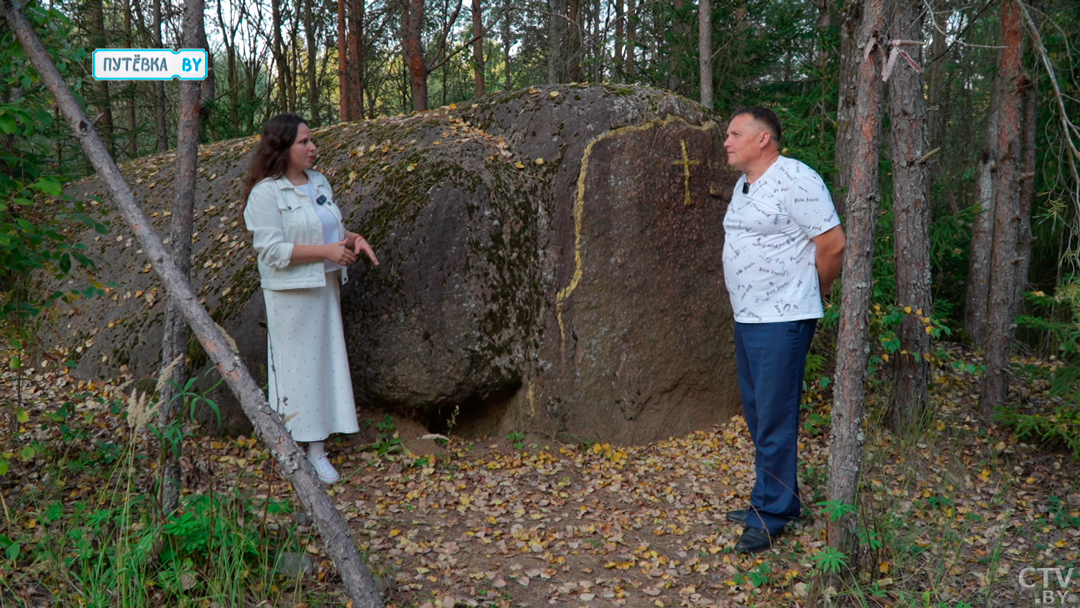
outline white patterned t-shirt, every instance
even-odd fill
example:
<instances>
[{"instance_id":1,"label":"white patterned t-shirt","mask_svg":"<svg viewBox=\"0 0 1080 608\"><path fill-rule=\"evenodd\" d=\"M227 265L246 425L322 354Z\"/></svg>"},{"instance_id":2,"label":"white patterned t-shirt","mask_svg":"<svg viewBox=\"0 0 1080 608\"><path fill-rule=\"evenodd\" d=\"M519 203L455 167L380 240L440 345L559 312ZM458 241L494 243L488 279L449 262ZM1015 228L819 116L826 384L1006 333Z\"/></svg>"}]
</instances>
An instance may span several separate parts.
<instances>
[{"instance_id":1,"label":"white patterned t-shirt","mask_svg":"<svg viewBox=\"0 0 1080 608\"><path fill-rule=\"evenodd\" d=\"M743 323L777 322L821 318L823 314L816 264L816 246L811 239L841 224L826 185L816 172L800 161L781 156L743 193L746 175L740 177L724 219L725 241L723 256L724 275L736 321Z\"/></svg>"}]
</instances>

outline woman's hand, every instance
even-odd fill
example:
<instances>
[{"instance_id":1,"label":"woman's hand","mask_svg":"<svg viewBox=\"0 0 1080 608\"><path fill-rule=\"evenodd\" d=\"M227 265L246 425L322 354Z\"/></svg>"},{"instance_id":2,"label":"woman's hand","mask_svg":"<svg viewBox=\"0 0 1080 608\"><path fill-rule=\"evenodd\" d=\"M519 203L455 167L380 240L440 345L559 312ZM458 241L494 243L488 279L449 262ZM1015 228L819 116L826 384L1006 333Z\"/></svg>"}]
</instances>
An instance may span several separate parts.
<instances>
[{"instance_id":1,"label":"woman's hand","mask_svg":"<svg viewBox=\"0 0 1080 608\"><path fill-rule=\"evenodd\" d=\"M351 249L354 256L358 257L361 252L364 252L374 265L378 266L379 262L373 250L367 242L361 235L347 232L346 246Z\"/></svg>"},{"instance_id":2,"label":"woman's hand","mask_svg":"<svg viewBox=\"0 0 1080 608\"><path fill-rule=\"evenodd\" d=\"M349 238L338 242L326 244L324 247L326 248L325 259L343 266L348 266L357 260L357 254L347 246Z\"/></svg>"}]
</instances>

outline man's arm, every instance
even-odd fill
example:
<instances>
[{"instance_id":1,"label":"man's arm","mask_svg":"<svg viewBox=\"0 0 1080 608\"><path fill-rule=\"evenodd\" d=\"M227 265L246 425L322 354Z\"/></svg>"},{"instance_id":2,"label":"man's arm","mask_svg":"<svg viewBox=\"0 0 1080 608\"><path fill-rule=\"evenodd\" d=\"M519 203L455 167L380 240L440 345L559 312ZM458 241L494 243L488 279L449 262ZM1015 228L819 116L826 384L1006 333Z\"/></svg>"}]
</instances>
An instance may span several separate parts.
<instances>
[{"instance_id":1,"label":"man's arm","mask_svg":"<svg viewBox=\"0 0 1080 608\"><path fill-rule=\"evenodd\" d=\"M812 239L816 246L816 267L819 278L820 291L822 296L829 292L835 279L839 276L843 260L843 255L846 244L846 237L841 226L838 225Z\"/></svg>"}]
</instances>

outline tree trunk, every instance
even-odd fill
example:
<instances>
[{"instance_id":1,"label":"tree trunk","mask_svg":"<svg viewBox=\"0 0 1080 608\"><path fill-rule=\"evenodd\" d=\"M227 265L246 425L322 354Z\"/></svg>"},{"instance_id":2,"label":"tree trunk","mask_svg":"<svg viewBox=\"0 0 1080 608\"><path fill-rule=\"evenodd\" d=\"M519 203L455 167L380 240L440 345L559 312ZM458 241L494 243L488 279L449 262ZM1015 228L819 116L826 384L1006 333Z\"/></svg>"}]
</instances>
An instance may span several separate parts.
<instances>
[{"instance_id":1,"label":"tree trunk","mask_svg":"<svg viewBox=\"0 0 1080 608\"><path fill-rule=\"evenodd\" d=\"M402 36L403 58L408 71L412 101L412 110L417 111L428 110L428 95L427 78L428 72L423 54L422 35L424 19L424 0L406 0L403 4L403 21Z\"/></svg>"},{"instance_id":2,"label":"tree trunk","mask_svg":"<svg viewBox=\"0 0 1080 608\"><path fill-rule=\"evenodd\" d=\"M304 0L304 28L306 37L308 92L308 101L311 123L311 127L316 127L320 125L319 112L319 94L317 74L317 68L318 46L316 41L315 20L313 15L314 11L313 3L317 0Z\"/></svg>"},{"instance_id":3,"label":"tree trunk","mask_svg":"<svg viewBox=\"0 0 1080 608\"><path fill-rule=\"evenodd\" d=\"M566 44L567 24L567 0L548 0L548 84L555 84L564 82L564 76L567 53Z\"/></svg>"},{"instance_id":4,"label":"tree trunk","mask_svg":"<svg viewBox=\"0 0 1080 608\"><path fill-rule=\"evenodd\" d=\"M864 440L865 379L868 354L868 321L872 287L872 266L875 224L878 216L877 202L879 197L878 168L884 95L881 68L885 50L877 41L884 41L889 10L886 0L866 0L858 40L865 45L874 45L871 53L856 48L858 74L854 121L856 137L853 157L859 161L851 163L850 186L847 195L847 243L843 262L841 315L837 343L837 358L827 493L829 501L855 506ZM854 514L848 514L836 519L829 519L827 531L829 544L853 557L857 554L858 539Z\"/></svg>"},{"instance_id":5,"label":"tree trunk","mask_svg":"<svg viewBox=\"0 0 1080 608\"><path fill-rule=\"evenodd\" d=\"M126 88L126 109L128 125L128 156L133 159L138 157L138 122L136 114L136 103L137 91L135 82L130 82ZM125 28L124 37L127 48L135 48L133 37L132 0L124 0L123 4L124 24Z\"/></svg>"},{"instance_id":6,"label":"tree trunk","mask_svg":"<svg viewBox=\"0 0 1080 608\"><path fill-rule=\"evenodd\" d=\"M511 49L512 43L511 39L512 33L511 20L512 12L511 0L504 0L503 11L504 9L503 34L503 46L505 77L504 90L510 90L514 87L511 75Z\"/></svg>"},{"instance_id":7,"label":"tree trunk","mask_svg":"<svg viewBox=\"0 0 1080 608\"><path fill-rule=\"evenodd\" d=\"M977 162L975 186L975 202L977 208L972 227L972 238L969 255L969 272L965 297L964 321L966 331L977 346L985 348L986 344L987 313L990 288L991 259L994 240L994 176L997 159L997 152L1000 102L1002 97L1003 80L996 74L991 83L991 106L987 121L985 144Z\"/></svg>"},{"instance_id":8,"label":"tree trunk","mask_svg":"<svg viewBox=\"0 0 1080 608\"><path fill-rule=\"evenodd\" d=\"M626 81L633 82L633 78L636 73L637 9L636 0L627 0L627 7L626 44L624 70Z\"/></svg>"},{"instance_id":9,"label":"tree trunk","mask_svg":"<svg viewBox=\"0 0 1080 608\"><path fill-rule=\"evenodd\" d=\"M366 6L364 0L350 0L348 14L349 25L348 32L349 55L348 76L347 81L350 88L349 99L350 107L349 114L353 120L362 120L364 116L364 97L366 82L366 71L364 38L365 34L364 23Z\"/></svg>"},{"instance_id":10,"label":"tree trunk","mask_svg":"<svg viewBox=\"0 0 1080 608\"><path fill-rule=\"evenodd\" d=\"M581 0L568 0L567 9L567 20L565 24L568 30L566 48L567 46L567 58L565 77L561 82L583 82L582 70L583 48Z\"/></svg>"},{"instance_id":11,"label":"tree trunk","mask_svg":"<svg viewBox=\"0 0 1080 608\"><path fill-rule=\"evenodd\" d=\"M714 103L713 96L712 39L711 0L699 0L699 72L701 105L711 109Z\"/></svg>"},{"instance_id":12,"label":"tree trunk","mask_svg":"<svg viewBox=\"0 0 1080 608\"><path fill-rule=\"evenodd\" d=\"M860 35L863 18L864 2L859 0L848 0L841 9L839 19L840 41L840 55L839 88L835 145L835 163L836 171L833 182L833 195L838 214L842 217L846 214L845 204L854 166L860 162L854 154L861 136L856 118L858 82L863 46L867 42Z\"/></svg>"},{"instance_id":13,"label":"tree trunk","mask_svg":"<svg viewBox=\"0 0 1080 608\"><path fill-rule=\"evenodd\" d=\"M928 59L929 63L924 66L927 72L928 140L929 149L936 149L944 145L945 108L943 106L945 102L944 92L947 86L946 78L948 63L946 55L948 44L946 37L944 20L938 24L936 10L932 14L931 42ZM935 10L945 6L945 0L937 0L933 3Z\"/></svg>"},{"instance_id":14,"label":"tree trunk","mask_svg":"<svg viewBox=\"0 0 1080 608\"><path fill-rule=\"evenodd\" d=\"M1022 310L1024 293L1028 286L1028 277L1031 258L1031 249L1034 239L1031 230L1031 213L1035 195L1035 180L1037 169L1037 125L1038 91L1036 78L1025 78L1026 84L1024 91L1024 111L1022 127L1023 149L1022 171L1020 178L1020 223L1018 243L1018 282L1015 297L1014 311L1018 314ZM1038 0L1032 3L1034 24L1036 31L1040 28L1042 16L1042 2Z\"/></svg>"},{"instance_id":15,"label":"tree trunk","mask_svg":"<svg viewBox=\"0 0 1080 608\"><path fill-rule=\"evenodd\" d=\"M277 70L276 85L278 89L279 108L286 112L292 112L294 109L290 103L292 94L292 80L282 34L283 25L281 11L281 2L273 1L271 5L273 39L272 44L272 51Z\"/></svg>"},{"instance_id":16,"label":"tree trunk","mask_svg":"<svg viewBox=\"0 0 1080 608\"><path fill-rule=\"evenodd\" d=\"M1023 155L1021 133L1026 82L1023 65L1024 30L1021 9L1017 0L1002 0L1002 49L999 61L998 74L1002 81L1002 96L998 112L997 159L994 175L994 233L988 306L985 358L986 371L980 396L980 409L985 419L989 420L995 409L1006 401L1008 392L1010 360L1018 301L1016 294L1025 278L1018 275L1022 265L1020 246L1022 220L1020 198Z\"/></svg>"},{"instance_id":17,"label":"tree trunk","mask_svg":"<svg viewBox=\"0 0 1080 608\"><path fill-rule=\"evenodd\" d=\"M155 89L156 105L155 109L157 129L157 152L163 152L169 150L169 144L166 111L167 113L165 85L164 81L155 81ZM154 0L153 8L154 14L154 24L153 31L155 48L163 48L161 31L162 25L162 13L161 0Z\"/></svg>"},{"instance_id":18,"label":"tree trunk","mask_svg":"<svg viewBox=\"0 0 1080 608\"><path fill-rule=\"evenodd\" d=\"M346 0L337 0L337 34L338 42L337 46L339 89L339 110L341 120L347 122L353 120L350 111L350 97L351 88L348 81L348 58L349 40L346 27Z\"/></svg>"},{"instance_id":19,"label":"tree trunk","mask_svg":"<svg viewBox=\"0 0 1080 608\"><path fill-rule=\"evenodd\" d=\"M174 263L185 282L190 281L193 217L195 201L199 136L201 83L197 81L180 81L180 101L175 168L174 200L171 211L170 242ZM186 354L189 332L178 302L170 296L167 300L163 323L162 364L162 376L168 376L159 396L158 426L165 431L169 426L182 424L179 414L181 404L176 401L177 387L183 387L187 376ZM182 488L180 457L182 453L182 433L165 434L172 439L162 441L162 474L161 503L164 516L172 515L179 507ZM184 9L182 44L183 48L200 48L205 39L203 16L204 0L186 0Z\"/></svg>"},{"instance_id":20,"label":"tree trunk","mask_svg":"<svg viewBox=\"0 0 1080 608\"><path fill-rule=\"evenodd\" d=\"M482 19L481 0L472 0L472 12L473 34L474 38L473 45L473 57L472 57L474 76L474 94L477 98L482 97L485 93L485 68L483 51L484 39L484 31Z\"/></svg>"},{"instance_id":21,"label":"tree trunk","mask_svg":"<svg viewBox=\"0 0 1080 608\"><path fill-rule=\"evenodd\" d=\"M613 79L617 82L621 82L625 73L625 20L624 0L613 0L614 4L615 21L614 45L613 72Z\"/></svg>"},{"instance_id":22,"label":"tree trunk","mask_svg":"<svg viewBox=\"0 0 1080 608\"><path fill-rule=\"evenodd\" d=\"M379 608L383 605L373 580L356 550L355 541L347 525L316 476L305 455L282 424L279 415L270 408L261 390L208 313L200 304L191 286L175 264L92 125L68 87L18 5L3 0L4 16L45 85L52 93L92 165L101 178L123 217L145 250L170 297L176 301L206 352L236 396L258 435L278 462L282 471L292 484L305 508L310 510L330 555L334 559L346 590L357 606Z\"/></svg>"},{"instance_id":23,"label":"tree trunk","mask_svg":"<svg viewBox=\"0 0 1080 608\"><path fill-rule=\"evenodd\" d=\"M927 116L922 74L903 62L897 62L889 83L891 146L893 164L895 261L897 300L899 305L912 310L903 317L899 333L901 353L894 360L894 390L886 422L893 431L916 428L923 418L928 401L929 361L930 337L922 320L931 313L930 221L928 171L923 157L927 154L926 126ZM923 0L893 0L892 25L893 39L921 40ZM918 66L924 63L920 44L904 47Z\"/></svg>"},{"instance_id":24,"label":"tree trunk","mask_svg":"<svg viewBox=\"0 0 1080 608\"><path fill-rule=\"evenodd\" d=\"M216 4L218 21L226 51L227 71L227 83L229 94L229 124L235 129L240 130L239 109L239 81L237 71L237 54L235 37L239 25L226 26L221 7L223 3L219 0Z\"/></svg>"},{"instance_id":25,"label":"tree trunk","mask_svg":"<svg viewBox=\"0 0 1080 608\"><path fill-rule=\"evenodd\" d=\"M92 102L99 112L98 116L95 121L110 154L115 156L114 133L110 87L108 80L101 80L91 87L95 94ZM90 38L93 48L104 48L108 47L105 29L103 0L89 0L87 6L88 26Z\"/></svg>"}]
</instances>

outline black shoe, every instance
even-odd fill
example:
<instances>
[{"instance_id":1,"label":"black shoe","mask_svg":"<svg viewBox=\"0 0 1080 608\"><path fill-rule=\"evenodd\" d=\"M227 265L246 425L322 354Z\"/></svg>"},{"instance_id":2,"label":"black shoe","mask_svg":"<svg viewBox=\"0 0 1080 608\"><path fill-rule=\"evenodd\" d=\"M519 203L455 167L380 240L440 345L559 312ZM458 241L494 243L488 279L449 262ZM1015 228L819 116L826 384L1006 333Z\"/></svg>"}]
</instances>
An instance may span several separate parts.
<instances>
[{"instance_id":1,"label":"black shoe","mask_svg":"<svg viewBox=\"0 0 1080 608\"><path fill-rule=\"evenodd\" d=\"M746 527L734 547L737 552L753 554L766 551L772 548L772 539L766 531L758 528Z\"/></svg>"},{"instance_id":2,"label":"black shoe","mask_svg":"<svg viewBox=\"0 0 1080 608\"><path fill-rule=\"evenodd\" d=\"M727 520L739 524L744 525L751 509L739 509L727 512L726 516ZM790 519L791 522L799 522L803 519L800 517Z\"/></svg>"}]
</instances>

